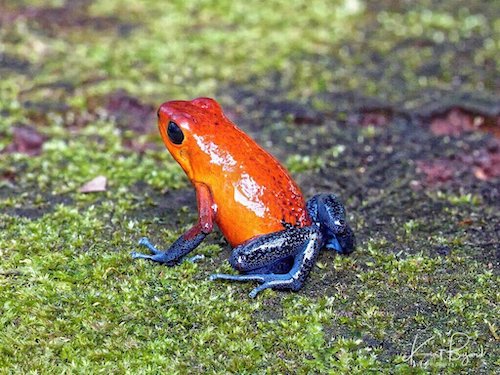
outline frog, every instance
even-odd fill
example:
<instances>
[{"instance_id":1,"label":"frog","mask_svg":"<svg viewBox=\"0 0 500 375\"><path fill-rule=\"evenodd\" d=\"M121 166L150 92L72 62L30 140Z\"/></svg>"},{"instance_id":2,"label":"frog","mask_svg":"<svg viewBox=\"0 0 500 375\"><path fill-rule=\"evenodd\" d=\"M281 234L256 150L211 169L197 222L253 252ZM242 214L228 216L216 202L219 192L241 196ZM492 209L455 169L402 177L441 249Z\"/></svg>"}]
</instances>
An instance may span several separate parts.
<instances>
[{"instance_id":1,"label":"frog","mask_svg":"<svg viewBox=\"0 0 500 375\"><path fill-rule=\"evenodd\" d=\"M252 282L259 284L248 294L252 299L265 289L298 291L302 288L316 261L321 249L331 250L343 255L353 253L356 244L354 233L347 221L345 208L338 197L330 192L315 195L306 201L299 187L282 164L228 118L216 100L202 97L191 100L176 100L162 103L157 112L159 133L167 149L183 170L195 189L199 220L165 250L158 249L146 237L140 238L139 245L148 249L150 254L131 252L133 259L145 259L171 266L178 264L211 233L216 225L232 248L229 263L239 274L227 274L217 273L210 276L210 280L222 280Z\"/></svg>"}]
</instances>

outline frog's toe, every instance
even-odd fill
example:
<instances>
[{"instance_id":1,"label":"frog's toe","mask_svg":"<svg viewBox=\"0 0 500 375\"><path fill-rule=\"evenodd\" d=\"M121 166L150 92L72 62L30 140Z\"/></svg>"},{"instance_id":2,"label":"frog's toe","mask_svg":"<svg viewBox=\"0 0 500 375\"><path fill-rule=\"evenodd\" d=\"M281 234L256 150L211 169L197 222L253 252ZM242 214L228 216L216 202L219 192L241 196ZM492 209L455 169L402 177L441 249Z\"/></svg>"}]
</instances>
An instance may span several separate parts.
<instances>
[{"instance_id":1,"label":"frog's toe","mask_svg":"<svg viewBox=\"0 0 500 375\"><path fill-rule=\"evenodd\" d=\"M157 253L150 255L145 254L137 252L133 251L135 252L131 252L131 254L132 258L137 259L146 259L150 260L170 266L176 265L179 262L175 259L172 259L172 255L168 252L164 252L158 251Z\"/></svg>"},{"instance_id":2,"label":"frog's toe","mask_svg":"<svg viewBox=\"0 0 500 375\"><path fill-rule=\"evenodd\" d=\"M203 254L198 254L186 259L186 260L191 263L195 263L206 258L205 257Z\"/></svg>"},{"instance_id":3,"label":"frog's toe","mask_svg":"<svg viewBox=\"0 0 500 375\"><path fill-rule=\"evenodd\" d=\"M251 298L255 298L258 293L268 288L279 289L288 289L296 291L301 288L303 283L289 274L252 274L240 275L218 274L214 274L210 276L210 280L215 280L219 279L223 280L240 281L256 281L262 283L251 291L249 295Z\"/></svg>"},{"instance_id":4,"label":"frog's toe","mask_svg":"<svg viewBox=\"0 0 500 375\"><path fill-rule=\"evenodd\" d=\"M144 259L151 259L152 257L153 256L149 255L133 251L129 254L131 255L133 259L139 259L137 258Z\"/></svg>"},{"instance_id":5,"label":"frog's toe","mask_svg":"<svg viewBox=\"0 0 500 375\"><path fill-rule=\"evenodd\" d=\"M241 275L221 274L212 274L209 279L212 281L217 280L221 280L242 281L256 281L263 282L265 281L263 277L263 275Z\"/></svg>"},{"instance_id":6,"label":"frog's toe","mask_svg":"<svg viewBox=\"0 0 500 375\"><path fill-rule=\"evenodd\" d=\"M154 245L152 245L148 238L144 237L143 237L138 241L138 245L143 246L149 249L153 254L157 254L162 252L162 251L157 249Z\"/></svg>"},{"instance_id":7,"label":"frog's toe","mask_svg":"<svg viewBox=\"0 0 500 375\"><path fill-rule=\"evenodd\" d=\"M249 293L249 297L251 298L255 298L259 292L269 288L272 288L272 286L270 282L266 282L256 287Z\"/></svg>"},{"instance_id":8,"label":"frog's toe","mask_svg":"<svg viewBox=\"0 0 500 375\"><path fill-rule=\"evenodd\" d=\"M272 288L272 281L268 281L270 282L265 282L256 287L249 293L249 297L251 298L255 298L257 295L257 294L266 289Z\"/></svg>"},{"instance_id":9,"label":"frog's toe","mask_svg":"<svg viewBox=\"0 0 500 375\"><path fill-rule=\"evenodd\" d=\"M258 293L266 289L272 288L273 289L286 289L296 291L301 289L303 282L295 278L290 275L271 275L264 275L265 280L263 283L252 290L249 295L251 298L255 298Z\"/></svg>"}]
</instances>

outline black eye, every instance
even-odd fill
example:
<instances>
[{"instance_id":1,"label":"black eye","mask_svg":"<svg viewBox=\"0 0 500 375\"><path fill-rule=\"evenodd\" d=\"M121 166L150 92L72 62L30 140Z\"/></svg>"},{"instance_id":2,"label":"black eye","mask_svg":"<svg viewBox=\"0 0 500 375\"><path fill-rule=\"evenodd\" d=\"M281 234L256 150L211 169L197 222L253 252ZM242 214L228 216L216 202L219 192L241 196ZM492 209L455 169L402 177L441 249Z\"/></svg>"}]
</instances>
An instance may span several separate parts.
<instances>
[{"instance_id":1,"label":"black eye","mask_svg":"<svg viewBox=\"0 0 500 375\"><path fill-rule=\"evenodd\" d=\"M174 122L170 121L168 125L167 133L169 138L174 144L178 144L178 145L182 143L184 139L184 136L182 131L178 125Z\"/></svg>"}]
</instances>

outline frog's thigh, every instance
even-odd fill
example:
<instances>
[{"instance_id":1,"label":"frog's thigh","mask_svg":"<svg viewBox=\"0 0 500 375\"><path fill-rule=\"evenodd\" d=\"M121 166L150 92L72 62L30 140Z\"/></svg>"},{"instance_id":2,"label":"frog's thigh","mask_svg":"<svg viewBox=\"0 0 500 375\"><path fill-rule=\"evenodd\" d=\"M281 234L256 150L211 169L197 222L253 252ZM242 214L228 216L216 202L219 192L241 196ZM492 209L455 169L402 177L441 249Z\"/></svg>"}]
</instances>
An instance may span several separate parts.
<instances>
[{"instance_id":1,"label":"frog's thigh","mask_svg":"<svg viewBox=\"0 0 500 375\"><path fill-rule=\"evenodd\" d=\"M236 247L233 251L229 261L233 268L241 272L248 273L285 273L289 271L293 264L290 260L301 251L304 246L317 231L315 227L305 227L301 228L292 228L276 232L255 237Z\"/></svg>"}]
</instances>

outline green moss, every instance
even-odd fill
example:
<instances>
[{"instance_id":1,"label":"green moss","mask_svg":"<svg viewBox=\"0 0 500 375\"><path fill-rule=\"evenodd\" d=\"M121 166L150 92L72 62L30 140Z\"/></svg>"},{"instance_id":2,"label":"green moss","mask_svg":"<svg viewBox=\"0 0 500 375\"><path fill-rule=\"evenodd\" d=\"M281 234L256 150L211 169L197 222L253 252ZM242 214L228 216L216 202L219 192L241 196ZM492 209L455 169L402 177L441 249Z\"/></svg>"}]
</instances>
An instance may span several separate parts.
<instances>
[{"instance_id":1,"label":"green moss","mask_svg":"<svg viewBox=\"0 0 500 375\"><path fill-rule=\"evenodd\" d=\"M325 164L324 160L320 157L315 157L308 155L303 156L299 155L292 155L287 159L286 164L287 169L292 173L297 173L302 172L308 170L318 171Z\"/></svg>"}]
</instances>

